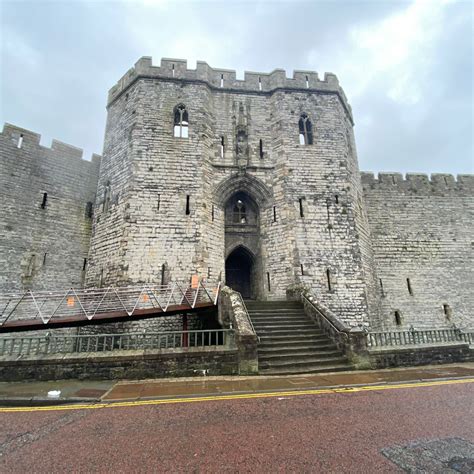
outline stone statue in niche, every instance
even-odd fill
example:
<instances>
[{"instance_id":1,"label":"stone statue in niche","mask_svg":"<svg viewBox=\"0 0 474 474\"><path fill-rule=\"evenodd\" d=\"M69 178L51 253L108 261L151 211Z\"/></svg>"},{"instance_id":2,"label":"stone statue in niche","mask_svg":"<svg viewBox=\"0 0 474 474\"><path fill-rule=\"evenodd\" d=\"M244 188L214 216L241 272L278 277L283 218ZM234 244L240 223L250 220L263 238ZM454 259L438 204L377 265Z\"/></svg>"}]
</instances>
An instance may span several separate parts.
<instances>
[{"instance_id":1,"label":"stone statue in niche","mask_svg":"<svg viewBox=\"0 0 474 474\"><path fill-rule=\"evenodd\" d=\"M237 148L236 146L237 158L239 159L247 156L248 146L248 138L245 130L238 130L237 135Z\"/></svg>"},{"instance_id":2,"label":"stone statue in niche","mask_svg":"<svg viewBox=\"0 0 474 474\"><path fill-rule=\"evenodd\" d=\"M248 133L248 124L247 113L244 106L242 102L240 102L238 108L238 118L236 126L236 161L239 166L247 166L249 158Z\"/></svg>"}]
</instances>

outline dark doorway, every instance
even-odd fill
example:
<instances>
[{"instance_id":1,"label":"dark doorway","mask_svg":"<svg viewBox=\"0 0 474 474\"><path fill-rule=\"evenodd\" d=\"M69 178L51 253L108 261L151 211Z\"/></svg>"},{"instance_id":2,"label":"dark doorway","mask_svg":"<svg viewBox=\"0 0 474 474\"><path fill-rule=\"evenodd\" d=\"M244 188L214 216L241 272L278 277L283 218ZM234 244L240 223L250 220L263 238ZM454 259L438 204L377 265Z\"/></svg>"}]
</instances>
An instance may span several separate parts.
<instances>
[{"instance_id":1,"label":"dark doorway","mask_svg":"<svg viewBox=\"0 0 474 474\"><path fill-rule=\"evenodd\" d=\"M252 285L253 261L253 257L249 251L243 247L238 246L229 256L226 261L226 285L241 293L242 297L246 299L252 298Z\"/></svg>"}]
</instances>

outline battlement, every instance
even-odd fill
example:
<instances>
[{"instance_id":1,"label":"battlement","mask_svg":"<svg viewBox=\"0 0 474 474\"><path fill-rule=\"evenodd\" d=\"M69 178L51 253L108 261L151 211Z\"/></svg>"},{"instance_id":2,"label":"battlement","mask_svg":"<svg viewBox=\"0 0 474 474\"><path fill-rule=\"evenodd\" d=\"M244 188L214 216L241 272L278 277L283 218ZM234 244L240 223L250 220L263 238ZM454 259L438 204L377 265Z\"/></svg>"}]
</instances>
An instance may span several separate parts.
<instances>
[{"instance_id":1,"label":"battlement","mask_svg":"<svg viewBox=\"0 0 474 474\"><path fill-rule=\"evenodd\" d=\"M23 148L27 149L36 148L40 149L44 153L49 153L55 156L61 155L61 158L73 160L80 160L87 163L100 164L101 156L97 154L92 154L91 160L87 160L83 158L83 149L65 143L55 139L52 140L51 147L45 147L40 145L41 135L35 132L7 123L5 123L0 136L10 142L16 148ZM21 140L21 146L19 146Z\"/></svg>"},{"instance_id":2,"label":"battlement","mask_svg":"<svg viewBox=\"0 0 474 474\"><path fill-rule=\"evenodd\" d=\"M405 177L400 173L379 173L376 179L374 174L369 172L361 172L361 179L364 189L379 189L398 192L399 191L410 192L422 194L437 193L445 193L449 191L455 191L462 194L470 195L474 195L474 175L468 174L454 176L450 174L434 173L429 176L428 174L406 173Z\"/></svg>"},{"instance_id":3,"label":"battlement","mask_svg":"<svg viewBox=\"0 0 474 474\"><path fill-rule=\"evenodd\" d=\"M313 71L294 71L293 78L287 78L284 69L276 69L269 73L257 72L245 72L243 81L237 79L235 70L212 68L206 62L198 61L195 70L187 68L187 61L180 59L170 59L162 58L160 66L152 66L152 57L142 57L135 64L109 91L108 104L112 103L134 81L139 77L160 78L170 80L200 81L208 84L211 88L235 91L246 91L254 93L271 93L279 89L288 89L332 92L338 94L351 117L351 108L335 74L325 72L323 81L319 78L318 73Z\"/></svg>"}]
</instances>

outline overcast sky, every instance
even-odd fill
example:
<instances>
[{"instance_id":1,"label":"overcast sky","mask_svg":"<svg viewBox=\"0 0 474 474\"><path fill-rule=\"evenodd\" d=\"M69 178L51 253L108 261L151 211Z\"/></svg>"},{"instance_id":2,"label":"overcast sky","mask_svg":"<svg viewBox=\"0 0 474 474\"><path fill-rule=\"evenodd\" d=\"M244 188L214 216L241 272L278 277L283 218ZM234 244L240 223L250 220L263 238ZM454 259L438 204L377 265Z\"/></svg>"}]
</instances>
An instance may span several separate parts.
<instances>
[{"instance_id":1,"label":"overcast sky","mask_svg":"<svg viewBox=\"0 0 474 474\"><path fill-rule=\"evenodd\" d=\"M369 171L474 173L473 141L473 3L469 1L294 1L189 2L144 0L140 1L1 1L1 90L0 119L42 134L42 144L49 147L52 137L82 148L87 157L93 152L101 153L105 122L105 104L108 89L142 56L152 56L156 65L165 57L187 59L189 68L195 68L196 60L202 60L217 68L237 69L237 78L243 78L244 70L264 72L283 67L291 78L294 69L317 70L322 78L325 71L337 74L353 108L360 169Z\"/></svg>"}]
</instances>

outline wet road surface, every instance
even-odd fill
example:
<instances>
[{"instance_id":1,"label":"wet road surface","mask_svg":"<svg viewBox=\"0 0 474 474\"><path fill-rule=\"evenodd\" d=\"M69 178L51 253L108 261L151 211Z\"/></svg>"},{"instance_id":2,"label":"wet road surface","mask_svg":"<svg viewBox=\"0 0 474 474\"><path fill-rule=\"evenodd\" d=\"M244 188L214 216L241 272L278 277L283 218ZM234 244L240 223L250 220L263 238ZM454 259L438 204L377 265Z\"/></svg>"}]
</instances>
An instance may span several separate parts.
<instances>
[{"instance_id":1,"label":"wet road surface","mask_svg":"<svg viewBox=\"0 0 474 474\"><path fill-rule=\"evenodd\" d=\"M252 398L220 399L187 403L176 400L167 404L120 406L110 405L106 408L13 412L0 412L0 472L13 472L257 472L406 472L414 462L434 462L427 472L435 472L435 466L441 466L439 472L470 472L472 447L474 442L474 382L466 380L445 384L419 385L353 391L338 391L307 395L288 396L275 394L267 398ZM420 452L428 453L430 461L421 458Z\"/></svg>"}]
</instances>

